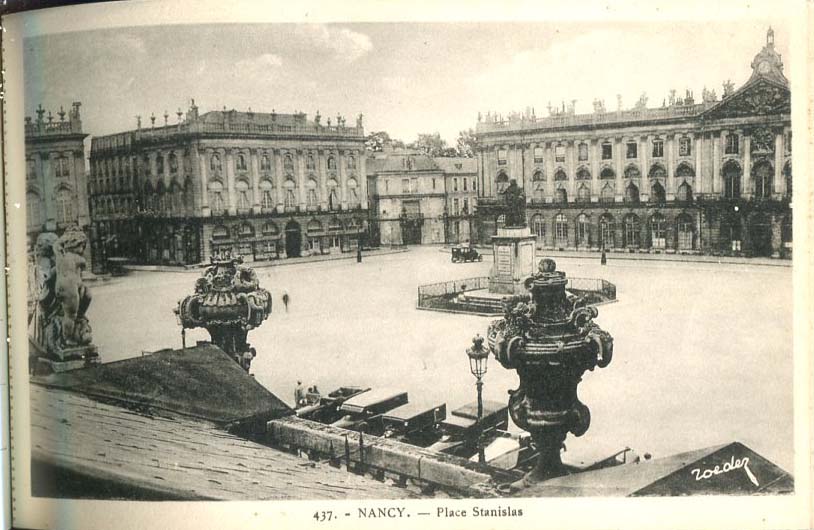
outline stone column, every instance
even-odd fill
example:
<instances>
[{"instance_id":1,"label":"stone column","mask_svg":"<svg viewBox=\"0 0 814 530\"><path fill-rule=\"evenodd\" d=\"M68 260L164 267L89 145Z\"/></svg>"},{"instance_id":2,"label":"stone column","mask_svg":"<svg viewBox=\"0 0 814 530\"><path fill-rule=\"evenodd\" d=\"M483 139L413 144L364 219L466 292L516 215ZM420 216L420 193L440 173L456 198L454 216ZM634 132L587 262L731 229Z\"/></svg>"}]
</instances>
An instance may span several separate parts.
<instances>
[{"instance_id":1,"label":"stone column","mask_svg":"<svg viewBox=\"0 0 814 530\"><path fill-rule=\"evenodd\" d=\"M551 142L545 142L544 155L544 168L546 175L544 198L545 202L549 203L553 201L554 189L555 189L554 176L554 167L555 167L553 150Z\"/></svg>"},{"instance_id":2,"label":"stone column","mask_svg":"<svg viewBox=\"0 0 814 530\"><path fill-rule=\"evenodd\" d=\"M751 175L751 137L744 131L743 138L743 161L742 190L742 195L747 198L751 197L753 193L753 189Z\"/></svg>"},{"instance_id":3,"label":"stone column","mask_svg":"<svg viewBox=\"0 0 814 530\"><path fill-rule=\"evenodd\" d=\"M783 175L784 149L784 139L783 130L782 128L775 132L774 177L772 196L777 197L783 197L786 192L786 186L785 179Z\"/></svg>"},{"instance_id":4,"label":"stone column","mask_svg":"<svg viewBox=\"0 0 814 530\"><path fill-rule=\"evenodd\" d=\"M202 157L200 151L196 146L195 153L198 160L200 189L201 215L205 217L210 215L210 209L208 203L208 164L211 154L211 150L207 149Z\"/></svg>"},{"instance_id":5,"label":"stone column","mask_svg":"<svg viewBox=\"0 0 814 530\"><path fill-rule=\"evenodd\" d=\"M568 197L568 202L570 203L575 202L576 198L575 196L576 190L575 181L576 157L576 144L574 140L568 140L566 143L566 157L565 168L568 179L567 183Z\"/></svg>"},{"instance_id":6,"label":"stone column","mask_svg":"<svg viewBox=\"0 0 814 530\"><path fill-rule=\"evenodd\" d=\"M721 159L721 137L720 133L712 132L712 159L711 192L721 195L723 191L723 182L722 180L720 163Z\"/></svg>"},{"instance_id":7,"label":"stone column","mask_svg":"<svg viewBox=\"0 0 814 530\"><path fill-rule=\"evenodd\" d=\"M329 177L327 170L327 153L323 150L318 150L315 162L319 187L319 194L320 204L323 210L327 209L328 203L327 181Z\"/></svg>"},{"instance_id":8,"label":"stone column","mask_svg":"<svg viewBox=\"0 0 814 530\"><path fill-rule=\"evenodd\" d=\"M257 214L261 213L259 183L260 174L259 165L259 157L256 149L250 149L250 173L252 193L252 208L254 213Z\"/></svg>"},{"instance_id":9,"label":"stone column","mask_svg":"<svg viewBox=\"0 0 814 530\"><path fill-rule=\"evenodd\" d=\"M666 170L667 174L666 191L666 201L672 201L675 199L676 190L675 175L676 157L675 148L675 134L671 133L665 137L666 159Z\"/></svg>"},{"instance_id":10,"label":"stone column","mask_svg":"<svg viewBox=\"0 0 814 530\"><path fill-rule=\"evenodd\" d=\"M357 190L358 188L361 207L365 210L369 209L368 199L368 195L366 167L366 157L362 152L358 158L359 169L357 183ZM480 188L479 186L476 195L480 193ZM474 178L472 182L477 182Z\"/></svg>"},{"instance_id":11,"label":"stone column","mask_svg":"<svg viewBox=\"0 0 814 530\"><path fill-rule=\"evenodd\" d=\"M305 211L307 200L307 190L305 185L304 162L303 158L301 155L301 151L293 150L291 153L294 160L294 167L298 188L298 200L301 211Z\"/></svg>"},{"instance_id":12,"label":"stone column","mask_svg":"<svg viewBox=\"0 0 814 530\"><path fill-rule=\"evenodd\" d=\"M614 160L616 168L615 170L616 174L615 188L616 202L623 202L624 198L623 166L623 162L625 154L623 151L623 138L617 136L614 140Z\"/></svg>"},{"instance_id":13,"label":"stone column","mask_svg":"<svg viewBox=\"0 0 814 530\"><path fill-rule=\"evenodd\" d=\"M72 176L73 184L77 192L78 197L77 214L78 223L80 227L86 225L90 222L88 208L88 199L87 176L85 175L84 154L83 150L77 150L69 153L72 164L71 172Z\"/></svg>"},{"instance_id":14,"label":"stone column","mask_svg":"<svg viewBox=\"0 0 814 530\"><path fill-rule=\"evenodd\" d=\"M695 162L696 186L699 192L705 193L707 188L706 182L707 178L702 167L703 161L702 155L703 139L702 135L698 132L693 135L693 143L695 158Z\"/></svg>"},{"instance_id":15,"label":"stone column","mask_svg":"<svg viewBox=\"0 0 814 530\"><path fill-rule=\"evenodd\" d=\"M41 175L43 184L42 186L44 210L43 215L46 224L50 226L56 222L55 195L55 186L56 180L54 175L53 158L52 153L41 153L42 169Z\"/></svg>"},{"instance_id":16,"label":"stone column","mask_svg":"<svg viewBox=\"0 0 814 530\"><path fill-rule=\"evenodd\" d=\"M340 195L341 210L347 210L347 185L346 187L347 180L346 157L346 151L340 150L338 160Z\"/></svg>"},{"instance_id":17,"label":"stone column","mask_svg":"<svg viewBox=\"0 0 814 530\"><path fill-rule=\"evenodd\" d=\"M284 205L285 197L285 189L284 184L286 180L286 177L283 170L282 159L282 155L279 149L273 149L270 153L272 158L271 162L274 166L275 180L275 185L277 192L276 196L278 208L278 210Z\"/></svg>"},{"instance_id":18,"label":"stone column","mask_svg":"<svg viewBox=\"0 0 814 530\"><path fill-rule=\"evenodd\" d=\"M236 205L237 203L235 195L235 177L234 170L235 172L234 159L234 150L230 148L225 150L224 160L227 185L227 209L230 215L236 214Z\"/></svg>"},{"instance_id":19,"label":"stone column","mask_svg":"<svg viewBox=\"0 0 814 530\"><path fill-rule=\"evenodd\" d=\"M639 144L639 159L641 167L640 192L640 198L641 202L648 202L650 191L649 167L648 163L649 159L650 140L648 135L642 135ZM645 242L643 237L642 242L642 248ZM644 227L644 220L643 222L643 229Z\"/></svg>"},{"instance_id":20,"label":"stone column","mask_svg":"<svg viewBox=\"0 0 814 530\"><path fill-rule=\"evenodd\" d=\"M600 152L599 143L602 140L594 138L589 141L589 155L592 181L591 182L591 202L598 202L601 188L600 185L599 175L600 171Z\"/></svg>"}]
</instances>

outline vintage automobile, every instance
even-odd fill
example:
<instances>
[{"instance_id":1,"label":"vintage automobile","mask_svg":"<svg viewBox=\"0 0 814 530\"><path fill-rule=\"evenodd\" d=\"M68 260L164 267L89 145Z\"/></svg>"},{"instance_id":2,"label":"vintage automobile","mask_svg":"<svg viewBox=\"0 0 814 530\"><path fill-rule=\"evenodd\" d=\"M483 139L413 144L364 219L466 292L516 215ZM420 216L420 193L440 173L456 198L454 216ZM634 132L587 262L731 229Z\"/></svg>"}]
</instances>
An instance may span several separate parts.
<instances>
[{"instance_id":1,"label":"vintage automobile","mask_svg":"<svg viewBox=\"0 0 814 530\"><path fill-rule=\"evenodd\" d=\"M452 247L451 252L451 259L452 263L465 262L483 261L483 256L474 248L468 245L462 245L458 246Z\"/></svg>"}]
</instances>

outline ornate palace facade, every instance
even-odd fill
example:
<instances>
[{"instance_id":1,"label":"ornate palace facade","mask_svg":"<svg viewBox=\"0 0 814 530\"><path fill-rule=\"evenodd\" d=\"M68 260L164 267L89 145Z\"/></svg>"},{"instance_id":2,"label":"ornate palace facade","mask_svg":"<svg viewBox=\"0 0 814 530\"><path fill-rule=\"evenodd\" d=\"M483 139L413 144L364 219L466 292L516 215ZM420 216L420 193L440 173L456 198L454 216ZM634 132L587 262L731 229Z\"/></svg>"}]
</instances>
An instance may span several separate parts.
<instances>
[{"instance_id":1,"label":"ornate palace facade","mask_svg":"<svg viewBox=\"0 0 814 530\"><path fill-rule=\"evenodd\" d=\"M382 245L430 244L439 243L460 243L469 241L476 200L476 184L477 168L475 159L454 157L430 157L421 151L405 150L387 150L368 159L367 165L374 237Z\"/></svg>"},{"instance_id":2,"label":"ornate palace facade","mask_svg":"<svg viewBox=\"0 0 814 530\"><path fill-rule=\"evenodd\" d=\"M88 208L86 177L83 142L88 135L82 132L79 102L74 102L70 111L66 113L62 108L56 114L58 119L50 112L38 106L36 119L25 117L26 185L26 205L27 233L30 247L43 230L61 234L70 224L86 230L90 223Z\"/></svg>"},{"instance_id":3,"label":"ornate palace facade","mask_svg":"<svg viewBox=\"0 0 814 530\"><path fill-rule=\"evenodd\" d=\"M144 128L139 117L136 130L94 138L91 145L89 190L94 229L93 252L107 258L117 256L135 262L154 264L190 264L208 260L211 255L229 252L250 261L354 250L367 222L367 185L361 115L350 127L340 115L332 126L330 118L324 124L319 113L310 122L304 113L287 114L228 111L199 112L193 101L185 117L179 109L176 124L169 124L169 114L164 113L164 125L156 127L154 115L149 126Z\"/></svg>"},{"instance_id":4,"label":"ornate palace facade","mask_svg":"<svg viewBox=\"0 0 814 530\"><path fill-rule=\"evenodd\" d=\"M478 239L486 243L502 221L500 193L513 178L524 188L528 201L527 220L541 248L703 253L788 257L791 253L791 143L790 94L780 55L774 50L774 33L770 28L765 45L752 62L752 77L737 90L726 82L722 99L706 88L700 102L688 91L685 98L676 99L674 94L659 108L647 108L645 97L631 110L606 111L602 102L596 100L592 114L576 115L572 106L543 119L528 113L503 120L489 115L477 125L480 196L477 215Z\"/></svg>"}]
</instances>

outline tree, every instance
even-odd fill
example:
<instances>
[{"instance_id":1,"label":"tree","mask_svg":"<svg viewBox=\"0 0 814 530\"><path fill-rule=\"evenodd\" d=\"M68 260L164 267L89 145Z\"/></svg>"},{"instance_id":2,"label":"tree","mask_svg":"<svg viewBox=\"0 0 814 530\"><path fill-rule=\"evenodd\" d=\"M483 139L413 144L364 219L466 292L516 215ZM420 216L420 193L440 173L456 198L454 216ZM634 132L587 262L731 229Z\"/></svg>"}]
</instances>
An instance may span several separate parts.
<instances>
[{"instance_id":1,"label":"tree","mask_svg":"<svg viewBox=\"0 0 814 530\"><path fill-rule=\"evenodd\" d=\"M475 156L477 145L477 140L474 131L470 128L459 132L456 149L457 153L457 156L471 158Z\"/></svg>"},{"instance_id":2,"label":"tree","mask_svg":"<svg viewBox=\"0 0 814 530\"><path fill-rule=\"evenodd\" d=\"M366 138L365 144L368 151L376 152L380 152L384 150L385 146L391 146L395 148L404 148L405 146L403 141L396 139L392 139L386 131L377 131L369 134Z\"/></svg>"}]
</instances>

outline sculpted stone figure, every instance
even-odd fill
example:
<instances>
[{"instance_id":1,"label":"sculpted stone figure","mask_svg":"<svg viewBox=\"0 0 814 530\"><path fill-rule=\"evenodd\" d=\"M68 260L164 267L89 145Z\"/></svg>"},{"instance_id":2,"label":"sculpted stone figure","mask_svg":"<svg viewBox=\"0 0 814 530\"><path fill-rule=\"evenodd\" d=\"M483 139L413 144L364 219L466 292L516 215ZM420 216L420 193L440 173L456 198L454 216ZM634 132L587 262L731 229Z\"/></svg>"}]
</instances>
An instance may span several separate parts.
<instances>
[{"instance_id":1,"label":"sculpted stone figure","mask_svg":"<svg viewBox=\"0 0 814 530\"><path fill-rule=\"evenodd\" d=\"M67 346L85 345L91 343L90 327L85 315L87 309L91 301L90 291L83 284L81 276L82 272L86 267L86 261L82 255L88 240L82 231L76 230L69 230L53 244L55 277L54 289L56 300L61 306L61 324L63 344Z\"/></svg>"},{"instance_id":2,"label":"sculpted stone figure","mask_svg":"<svg viewBox=\"0 0 814 530\"><path fill-rule=\"evenodd\" d=\"M511 179L508 187L502 193L504 197L505 208L505 227L522 227L526 226L525 213L526 201L526 197L523 189L518 186L515 179Z\"/></svg>"}]
</instances>

